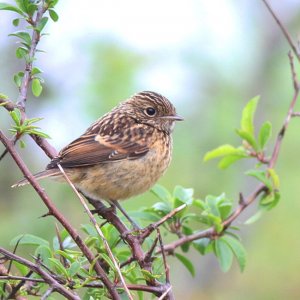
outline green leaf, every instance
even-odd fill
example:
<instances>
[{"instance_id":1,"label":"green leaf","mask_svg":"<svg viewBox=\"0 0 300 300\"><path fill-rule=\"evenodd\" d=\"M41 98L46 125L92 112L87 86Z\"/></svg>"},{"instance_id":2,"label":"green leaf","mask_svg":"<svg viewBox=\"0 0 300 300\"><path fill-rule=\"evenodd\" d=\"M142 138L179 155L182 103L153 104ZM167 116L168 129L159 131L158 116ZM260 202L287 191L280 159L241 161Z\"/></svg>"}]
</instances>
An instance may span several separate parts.
<instances>
[{"instance_id":1,"label":"green leaf","mask_svg":"<svg viewBox=\"0 0 300 300\"><path fill-rule=\"evenodd\" d=\"M18 74L14 74L14 77L13 78L15 83L18 88L20 88L21 84L22 84L22 80L23 76L21 76Z\"/></svg>"},{"instance_id":2,"label":"green leaf","mask_svg":"<svg viewBox=\"0 0 300 300\"><path fill-rule=\"evenodd\" d=\"M19 8L7 3L0 3L0 10L6 10L15 12L25 17L26 16L20 8L19 10Z\"/></svg>"},{"instance_id":3,"label":"green leaf","mask_svg":"<svg viewBox=\"0 0 300 300\"><path fill-rule=\"evenodd\" d=\"M151 190L152 193L161 200L163 201L170 202L172 198L172 197L169 191L164 187L162 185L156 184Z\"/></svg>"},{"instance_id":4,"label":"green leaf","mask_svg":"<svg viewBox=\"0 0 300 300\"><path fill-rule=\"evenodd\" d=\"M98 238L98 234L95 228L95 227L90 224L82 224L81 227L84 232L90 236L93 236Z\"/></svg>"},{"instance_id":5,"label":"green leaf","mask_svg":"<svg viewBox=\"0 0 300 300\"><path fill-rule=\"evenodd\" d=\"M279 189L280 183L279 177L275 170L271 168L270 169L269 167L268 172L269 173L271 180L272 178L273 186L275 189Z\"/></svg>"},{"instance_id":6,"label":"green leaf","mask_svg":"<svg viewBox=\"0 0 300 300\"><path fill-rule=\"evenodd\" d=\"M50 18L55 22L57 22L59 18L58 14L52 9L50 9L49 12Z\"/></svg>"},{"instance_id":7,"label":"green leaf","mask_svg":"<svg viewBox=\"0 0 300 300\"><path fill-rule=\"evenodd\" d=\"M47 260L49 260L58 272L58 273L63 275L67 278L69 277L68 274L67 270L66 269L63 265L58 259L54 258L50 258Z\"/></svg>"},{"instance_id":8,"label":"green leaf","mask_svg":"<svg viewBox=\"0 0 300 300\"><path fill-rule=\"evenodd\" d=\"M257 150L257 143L256 143L254 135L250 133L243 130L241 130L237 129L236 132L242 139L246 141L249 145L253 147L253 149Z\"/></svg>"},{"instance_id":9,"label":"green leaf","mask_svg":"<svg viewBox=\"0 0 300 300\"><path fill-rule=\"evenodd\" d=\"M21 113L19 109L15 108L13 111L9 112L10 115L17 126L20 126L21 124Z\"/></svg>"},{"instance_id":10,"label":"green leaf","mask_svg":"<svg viewBox=\"0 0 300 300\"><path fill-rule=\"evenodd\" d=\"M18 6L23 12L27 12L26 1L22 0L15 0L15 1Z\"/></svg>"},{"instance_id":11,"label":"green leaf","mask_svg":"<svg viewBox=\"0 0 300 300\"><path fill-rule=\"evenodd\" d=\"M81 266L79 262L76 261L72 263L67 271L68 271L69 276L72 277L77 274L77 273L79 270Z\"/></svg>"},{"instance_id":12,"label":"green leaf","mask_svg":"<svg viewBox=\"0 0 300 300\"><path fill-rule=\"evenodd\" d=\"M48 17L42 17L40 21L36 28L37 31L40 32L43 30L48 21Z\"/></svg>"},{"instance_id":13,"label":"green leaf","mask_svg":"<svg viewBox=\"0 0 300 300\"><path fill-rule=\"evenodd\" d=\"M259 145L261 150L263 150L265 146L271 137L272 133L272 125L271 123L267 121L261 127L258 135L258 139Z\"/></svg>"},{"instance_id":14,"label":"green leaf","mask_svg":"<svg viewBox=\"0 0 300 300\"><path fill-rule=\"evenodd\" d=\"M275 207L279 202L280 198L280 193L277 191L275 190L270 193L264 194L260 200L260 206L267 210L269 210Z\"/></svg>"},{"instance_id":15,"label":"green leaf","mask_svg":"<svg viewBox=\"0 0 300 300\"><path fill-rule=\"evenodd\" d=\"M44 245L40 245L35 251L35 256L40 258L40 259L47 267L51 267L51 265L49 259L53 257L52 252L49 246Z\"/></svg>"},{"instance_id":16,"label":"green leaf","mask_svg":"<svg viewBox=\"0 0 300 300\"><path fill-rule=\"evenodd\" d=\"M155 203L152 207L155 211L160 211L164 213L165 214L169 213L172 209L170 205L168 203L164 202L159 202Z\"/></svg>"},{"instance_id":17,"label":"green leaf","mask_svg":"<svg viewBox=\"0 0 300 300\"><path fill-rule=\"evenodd\" d=\"M250 134L252 136L254 136L254 129L253 120L257 105L260 96L256 96L249 101L243 110L242 114L241 125L241 130L246 132Z\"/></svg>"},{"instance_id":18,"label":"green leaf","mask_svg":"<svg viewBox=\"0 0 300 300\"><path fill-rule=\"evenodd\" d=\"M49 8L51 8L55 7L58 2L58 0L49 0L45 2L49 2L48 3Z\"/></svg>"},{"instance_id":19,"label":"green leaf","mask_svg":"<svg viewBox=\"0 0 300 300\"><path fill-rule=\"evenodd\" d=\"M45 246L49 246L49 242L41 238L34 235L29 234L25 234L23 235L19 235L11 240L10 244L11 246L15 246L18 242L19 245L33 245L38 246L42 245Z\"/></svg>"},{"instance_id":20,"label":"green leaf","mask_svg":"<svg viewBox=\"0 0 300 300\"><path fill-rule=\"evenodd\" d=\"M157 274L153 274L147 270L143 269L141 269L141 271L143 275L145 280L149 281L150 280L157 279L161 277L161 275Z\"/></svg>"},{"instance_id":21,"label":"green leaf","mask_svg":"<svg viewBox=\"0 0 300 300\"><path fill-rule=\"evenodd\" d=\"M175 255L180 262L181 260L181 262L187 269L194 278L195 275L195 269L192 262L186 257L178 253L175 253Z\"/></svg>"},{"instance_id":22,"label":"green leaf","mask_svg":"<svg viewBox=\"0 0 300 300\"><path fill-rule=\"evenodd\" d=\"M39 68L35 67L33 67L31 73L32 76L38 74L42 73L42 72Z\"/></svg>"},{"instance_id":23,"label":"green leaf","mask_svg":"<svg viewBox=\"0 0 300 300\"><path fill-rule=\"evenodd\" d=\"M19 140L20 146L23 150L26 146L25 142L23 140Z\"/></svg>"},{"instance_id":24,"label":"green leaf","mask_svg":"<svg viewBox=\"0 0 300 300\"><path fill-rule=\"evenodd\" d=\"M248 157L247 154L243 154L241 155L230 155L223 157L220 161L218 165L219 168L224 170L237 161L244 158Z\"/></svg>"},{"instance_id":25,"label":"green leaf","mask_svg":"<svg viewBox=\"0 0 300 300\"><path fill-rule=\"evenodd\" d=\"M220 237L220 238L214 241L214 247L215 253L218 259L221 269L223 272L227 272L230 268L232 264L233 258L233 254L232 250L224 239L224 237Z\"/></svg>"},{"instance_id":26,"label":"green leaf","mask_svg":"<svg viewBox=\"0 0 300 300\"><path fill-rule=\"evenodd\" d=\"M246 265L246 251L242 244L241 245L240 241L230 236L226 235L222 237L223 241L224 241L228 244L236 258L238 262L241 272L243 271Z\"/></svg>"},{"instance_id":27,"label":"green leaf","mask_svg":"<svg viewBox=\"0 0 300 300\"><path fill-rule=\"evenodd\" d=\"M249 225L254 223L261 218L264 212L265 211L261 209L259 210L253 215L244 222L245 225Z\"/></svg>"},{"instance_id":28,"label":"green leaf","mask_svg":"<svg viewBox=\"0 0 300 300\"><path fill-rule=\"evenodd\" d=\"M207 249L211 241L209 238L204 238L197 240L193 241L193 245L195 249L199 251L202 255L205 255L207 253Z\"/></svg>"},{"instance_id":29,"label":"green leaf","mask_svg":"<svg viewBox=\"0 0 300 300\"><path fill-rule=\"evenodd\" d=\"M174 207L177 207L183 204L191 205L193 201L193 196L194 190L191 188L184 188L181 186L175 186L173 193L173 196L174 198L179 200L179 202L177 206Z\"/></svg>"},{"instance_id":30,"label":"green leaf","mask_svg":"<svg viewBox=\"0 0 300 300\"><path fill-rule=\"evenodd\" d=\"M211 159L223 156L232 155L244 155L245 153L246 152L242 149L233 147L232 145L226 144L221 146L220 146L206 153L204 157L204 161L207 161Z\"/></svg>"},{"instance_id":31,"label":"green leaf","mask_svg":"<svg viewBox=\"0 0 300 300\"><path fill-rule=\"evenodd\" d=\"M37 5L33 3L29 3L26 8L26 10L28 14L28 15L32 17L34 13L38 8L38 7Z\"/></svg>"},{"instance_id":32,"label":"green leaf","mask_svg":"<svg viewBox=\"0 0 300 300\"><path fill-rule=\"evenodd\" d=\"M16 28L19 24L20 20L20 18L15 18L17 19L13 19L12 23Z\"/></svg>"},{"instance_id":33,"label":"green leaf","mask_svg":"<svg viewBox=\"0 0 300 300\"><path fill-rule=\"evenodd\" d=\"M5 100L7 100L9 97L7 95L0 93L0 99ZM1 103L0 105L6 105L2 103Z\"/></svg>"},{"instance_id":34,"label":"green leaf","mask_svg":"<svg viewBox=\"0 0 300 300\"><path fill-rule=\"evenodd\" d=\"M49 135L43 132L35 130L31 130L27 133L32 134L39 136L43 138L51 138Z\"/></svg>"},{"instance_id":35,"label":"green leaf","mask_svg":"<svg viewBox=\"0 0 300 300\"><path fill-rule=\"evenodd\" d=\"M41 84L40 79L36 78L35 77L32 81L32 92L34 96L39 97L41 93L43 88Z\"/></svg>"},{"instance_id":36,"label":"green leaf","mask_svg":"<svg viewBox=\"0 0 300 300\"><path fill-rule=\"evenodd\" d=\"M265 184L268 189L271 190L273 189L272 184L265 171L257 170L250 170L245 173L245 174L256 178L256 179Z\"/></svg>"},{"instance_id":37,"label":"green leaf","mask_svg":"<svg viewBox=\"0 0 300 300\"><path fill-rule=\"evenodd\" d=\"M13 261L13 265L18 269L22 276L26 276L27 272L28 274L29 268L22 264L16 261Z\"/></svg>"},{"instance_id":38,"label":"green leaf","mask_svg":"<svg viewBox=\"0 0 300 300\"><path fill-rule=\"evenodd\" d=\"M59 250L59 249L54 252L57 253L59 255L60 255L68 260L69 260L70 263L73 263L75 260L74 256L70 254L69 254L65 251Z\"/></svg>"},{"instance_id":39,"label":"green leaf","mask_svg":"<svg viewBox=\"0 0 300 300\"><path fill-rule=\"evenodd\" d=\"M31 38L28 32L22 31L18 31L16 32L15 32L11 34L8 35L10 36L14 36L18 37L24 41L28 46L31 45Z\"/></svg>"},{"instance_id":40,"label":"green leaf","mask_svg":"<svg viewBox=\"0 0 300 300\"><path fill-rule=\"evenodd\" d=\"M183 226L182 227L182 233L186 236L193 234L193 230L189 227L185 225ZM189 242L185 243L182 245L181 246L182 251L184 252L188 252L189 249L191 244L192 243Z\"/></svg>"},{"instance_id":41,"label":"green leaf","mask_svg":"<svg viewBox=\"0 0 300 300\"><path fill-rule=\"evenodd\" d=\"M27 49L23 47L18 47L16 50L16 57L19 59L24 58L28 53L28 49Z\"/></svg>"}]
</instances>

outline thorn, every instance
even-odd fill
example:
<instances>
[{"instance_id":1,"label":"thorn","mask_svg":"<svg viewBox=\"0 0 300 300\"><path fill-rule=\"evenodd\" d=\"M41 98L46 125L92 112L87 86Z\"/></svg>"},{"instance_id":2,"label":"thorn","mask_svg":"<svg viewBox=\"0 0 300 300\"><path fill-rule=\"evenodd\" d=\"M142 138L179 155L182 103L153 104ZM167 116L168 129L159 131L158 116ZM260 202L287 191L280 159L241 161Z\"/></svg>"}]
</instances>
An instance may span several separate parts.
<instances>
[{"instance_id":1,"label":"thorn","mask_svg":"<svg viewBox=\"0 0 300 300\"><path fill-rule=\"evenodd\" d=\"M53 215L51 212L48 212L44 214L39 217L40 218L42 218Z\"/></svg>"},{"instance_id":2,"label":"thorn","mask_svg":"<svg viewBox=\"0 0 300 300\"><path fill-rule=\"evenodd\" d=\"M243 194L241 193L239 193L239 205L245 205L246 204L244 198Z\"/></svg>"}]
</instances>

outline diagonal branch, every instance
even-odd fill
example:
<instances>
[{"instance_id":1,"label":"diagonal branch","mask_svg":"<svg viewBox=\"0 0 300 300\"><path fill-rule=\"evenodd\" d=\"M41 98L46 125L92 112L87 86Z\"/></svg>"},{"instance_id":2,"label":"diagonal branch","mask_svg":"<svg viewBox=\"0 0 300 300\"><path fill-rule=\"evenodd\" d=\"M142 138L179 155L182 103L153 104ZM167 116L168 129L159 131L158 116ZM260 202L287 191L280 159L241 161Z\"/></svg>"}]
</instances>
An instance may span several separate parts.
<instances>
[{"instance_id":1,"label":"diagonal branch","mask_svg":"<svg viewBox=\"0 0 300 300\"><path fill-rule=\"evenodd\" d=\"M292 49L298 60L300 63L300 53L292 39L289 33L283 25L270 5L267 0L262 0L269 11L276 22L280 28L286 39L288 43Z\"/></svg>"},{"instance_id":2,"label":"diagonal branch","mask_svg":"<svg viewBox=\"0 0 300 300\"><path fill-rule=\"evenodd\" d=\"M186 204L182 204L182 205L174 209L158 221L154 223L152 223L143 229L142 228L142 232L140 236L140 239L143 240L149 236L152 232L164 223L175 215L182 210L188 205Z\"/></svg>"},{"instance_id":3,"label":"diagonal branch","mask_svg":"<svg viewBox=\"0 0 300 300\"><path fill-rule=\"evenodd\" d=\"M245 199L240 195L240 199L239 204L235 210L223 223L223 230L221 233L217 233L214 227L211 227L207 229L181 238L164 246L164 250L169 254L173 254L174 250L178 247L186 243L203 238L212 238L215 236L221 235L244 210L252 203L263 193L267 192L268 188L263 184L259 184L252 194L251 194ZM288 57L289 57L291 70L294 89L294 94L290 103L289 109L285 119L282 127L277 136L272 155L267 168L274 168L275 164L276 164L284 135L294 113L295 105L299 95L299 85L295 69L293 60L293 56L291 52L289 52ZM160 253L161 249L156 252Z\"/></svg>"},{"instance_id":4,"label":"diagonal branch","mask_svg":"<svg viewBox=\"0 0 300 300\"><path fill-rule=\"evenodd\" d=\"M46 193L42 188L38 182L31 173L17 152L14 146L8 138L0 131L0 139L9 152L12 157L24 175L25 178L29 181L32 186L36 191L44 203L47 207L49 211L48 215L53 215L62 225L68 232L72 238L92 265L95 261L95 257L89 248L85 244L77 232L63 215L60 213ZM98 274L111 295L115 299L120 299L120 298L114 286L110 281L105 272L98 262L96 261L94 268L97 274Z\"/></svg>"}]
</instances>

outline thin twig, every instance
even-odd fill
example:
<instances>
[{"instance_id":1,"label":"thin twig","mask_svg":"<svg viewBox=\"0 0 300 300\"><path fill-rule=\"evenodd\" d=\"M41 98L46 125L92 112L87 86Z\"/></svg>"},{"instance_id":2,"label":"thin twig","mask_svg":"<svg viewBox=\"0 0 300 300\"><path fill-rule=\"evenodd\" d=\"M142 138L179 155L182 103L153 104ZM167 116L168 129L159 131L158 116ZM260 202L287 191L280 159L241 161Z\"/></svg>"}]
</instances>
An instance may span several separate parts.
<instances>
[{"instance_id":1,"label":"thin twig","mask_svg":"<svg viewBox=\"0 0 300 300\"><path fill-rule=\"evenodd\" d=\"M153 243L152 244L152 245L148 251L145 256L145 261L150 261L153 253L157 244L158 240L158 237L156 237Z\"/></svg>"},{"instance_id":2,"label":"thin twig","mask_svg":"<svg viewBox=\"0 0 300 300\"><path fill-rule=\"evenodd\" d=\"M82 205L87 213L97 232L101 238L108 253L113 262L121 281L125 291L127 294L130 300L134 300L133 299L127 286L119 266L118 262L117 262L115 257L103 233L90 210L87 204L83 198L69 178L60 164L57 165L64 177L75 193L79 199Z\"/></svg>"},{"instance_id":3,"label":"thin twig","mask_svg":"<svg viewBox=\"0 0 300 300\"><path fill-rule=\"evenodd\" d=\"M63 242L61 238L59 230L58 225L59 224L55 223L55 229L57 237L59 243L59 247L61 251L64 251ZM60 255L60 260L65 268L67 268L68 267L68 263L66 258L62 255Z\"/></svg>"},{"instance_id":4,"label":"thin twig","mask_svg":"<svg viewBox=\"0 0 300 300\"><path fill-rule=\"evenodd\" d=\"M272 155L270 160L269 167L269 168L273 168L277 160L281 146L284 135L292 117L295 105L299 95L299 85L295 68L293 60L293 56L291 52L291 50L288 55L289 58L291 71L292 75L292 79L294 90L294 94L288 110L288 112L285 119L282 127L277 137Z\"/></svg>"},{"instance_id":5,"label":"thin twig","mask_svg":"<svg viewBox=\"0 0 300 300\"><path fill-rule=\"evenodd\" d=\"M161 225L171 218L186 207L187 205L188 204L184 204L176 208L167 214L157 222L151 224L142 230L142 234L140 235L140 239L142 239L142 240L146 238L156 229Z\"/></svg>"},{"instance_id":6,"label":"thin twig","mask_svg":"<svg viewBox=\"0 0 300 300\"><path fill-rule=\"evenodd\" d=\"M52 287L51 287L48 289L47 290L43 295L41 298L41 300L46 300L53 292L54 291Z\"/></svg>"},{"instance_id":7,"label":"thin twig","mask_svg":"<svg viewBox=\"0 0 300 300\"><path fill-rule=\"evenodd\" d=\"M163 262L165 270L166 278L166 283L169 284L170 284L170 279L169 268L167 264L166 257L163 244L162 239L160 232L160 230L161 229L157 228L157 233L160 246L161 250L162 258L163 256Z\"/></svg>"},{"instance_id":8,"label":"thin twig","mask_svg":"<svg viewBox=\"0 0 300 300\"><path fill-rule=\"evenodd\" d=\"M70 291L51 276L38 265L31 262L23 258L16 255L1 247L0 248L0 253L1 253L9 259L17 261L22 264L25 265L33 271L41 276L49 285L49 286L60 293L68 299L75 300L80 300L79 296L75 294Z\"/></svg>"},{"instance_id":9,"label":"thin twig","mask_svg":"<svg viewBox=\"0 0 300 300\"><path fill-rule=\"evenodd\" d=\"M171 290L172 288L172 286L169 286L167 290L157 299L159 300L163 300L168 294Z\"/></svg>"},{"instance_id":10,"label":"thin twig","mask_svg":"<svg viewBox=\"0 0 300 300\"><path fill-rule=\"evenodd\" d=\"M26 276L27 277L23 276L19 276L7 275L0 275L0 280L16 280L25 281L36 282L40 282L44 283L47 282L43 279L39 278L30 278Z\"/></svg>"},{"instance_id":11,"label":"thin twig","mask_svg":"<svg viewBox=\"0 0 300 300\"><path fill-rule=\"evenodd\" d=\"M300 54L288 31L286 29L281 22L272 8L267 1L268 0L262 0L269 11L276 22L280 28L286 39L288 43L292 49L298 60L300 63Z\"/></svg>"},{"instance_id":12,"label":"thin twig","mask_svg":"<svg viewBox=\"0 0 300 300\"><path fill-rule=\"evenodd\" d=\"M17 104L24 113L25 111L25 105L27 98L29 84L32 78L31 77L32 67L36 51L36 49L41 37L40 33L37 29L33 29L30 48L29 49L28 58L26 62L24 73L19 91L19 95ZM45 11L44 5L45 1L41 0L39 4L37 12L35 18L35 20L31 20L33 24L32 23L33 27L36 27L39 23L42 18Z\"/></svg>"}]
</instances>

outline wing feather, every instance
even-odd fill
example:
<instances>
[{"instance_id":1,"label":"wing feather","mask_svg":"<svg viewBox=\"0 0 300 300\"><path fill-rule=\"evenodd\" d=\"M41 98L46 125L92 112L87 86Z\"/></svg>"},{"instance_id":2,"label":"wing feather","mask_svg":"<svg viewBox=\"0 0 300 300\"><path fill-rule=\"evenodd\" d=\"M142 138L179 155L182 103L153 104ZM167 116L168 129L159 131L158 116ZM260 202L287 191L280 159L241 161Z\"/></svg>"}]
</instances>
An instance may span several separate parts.
<instances>
[{"instance_id":1,"label":"wing feather","mask_svg":"<svg viewBox=\"0 0 300 300\"><path fill-rule=\"evenodd\" d=\"M149 150L148 140L145 135L138 137L136 135L134 139L126 138L116 132L110 135L102 135L88 131L87 132L71 143L60 151L59 155L48 164L47 169L56 168L58 163L67 168L90 166L98 164L128 159L132 160L137 159L145 155ZM94 127L92 132L95 132Z\"/></svg>"}]
</instances>

